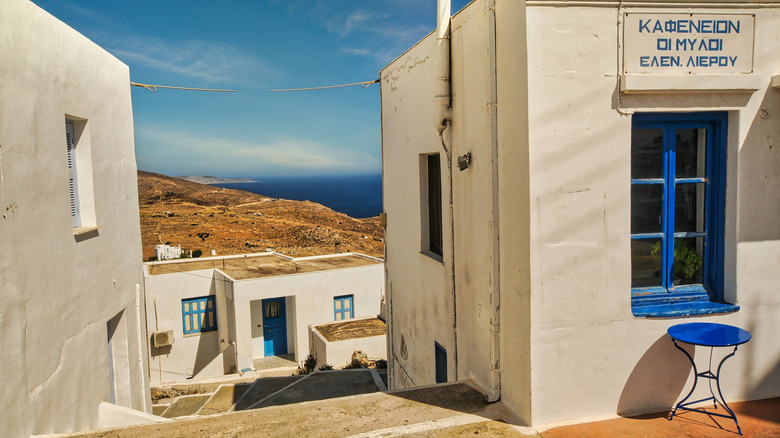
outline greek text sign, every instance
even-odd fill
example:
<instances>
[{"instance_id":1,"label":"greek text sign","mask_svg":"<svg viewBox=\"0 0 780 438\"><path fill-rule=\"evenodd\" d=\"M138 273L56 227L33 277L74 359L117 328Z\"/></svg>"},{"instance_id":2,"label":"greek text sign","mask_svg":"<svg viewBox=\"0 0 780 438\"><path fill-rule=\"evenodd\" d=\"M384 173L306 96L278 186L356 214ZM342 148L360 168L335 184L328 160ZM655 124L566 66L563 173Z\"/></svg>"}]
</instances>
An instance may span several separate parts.
<instances>
[{"instance_id":1,"label":"greek text sign","mask_svg":"<svg viewBox=\"0 0 780 438\"><path fill-rule=\"evenodd\" d=\"M731 14L725 15L703 14L652 14L626 13L624 24L624 73L680 74L715 73L751 73L753 69L754 22L756 17L751 14Z\"/></svg>"}]
</instances>

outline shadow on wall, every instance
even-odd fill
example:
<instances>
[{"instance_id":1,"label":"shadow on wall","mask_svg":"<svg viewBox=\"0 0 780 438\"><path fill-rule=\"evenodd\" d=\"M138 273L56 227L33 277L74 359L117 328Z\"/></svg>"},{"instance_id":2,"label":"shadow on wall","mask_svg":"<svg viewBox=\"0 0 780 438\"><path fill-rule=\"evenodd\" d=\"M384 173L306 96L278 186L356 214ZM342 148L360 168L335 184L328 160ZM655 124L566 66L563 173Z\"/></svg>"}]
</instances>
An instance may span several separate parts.
<instances>
[{"instance_id":1,"label":"shadow on wall","mask_svg":"<svg viewBox=\"0 0 780 438\"><path fill-rule=\"evenodd\" d=\"M219 336L217 331L213 331L204 333L199 336L198 347L191 375L195 377L219 355L219 347L218 338Z\"/></svg>"},{"instance_id":2,"label":"shadow on wall","mask_svg":"<svg viewBox=\"0 0 780 438\"><path fill-rule=\"evenodd\" d=\"M682 392L692 369L690 362L680 351L676 349L669 335L664 333L643 355L632 371L624 387L617 406L617 414L621 416L630 416L650 412L660 412L671 408ZM680 345L695 359L695 347L685 344Z\"/></svg>"},{"instance_id":3,"label":"shadow on wall","mask_svg":"<svg viewBox=\"0 0 780 438\"><path fill-rule=\"evenodd\" d=\"M738 155L739 176L737 197L739 205L738 238L739 242L780 240L780 223L777 219L780 214L780 179L777 175L780 164L780 92L770 89L766 90L758 112L754 118Z\"/></svg>"}]
</instances>

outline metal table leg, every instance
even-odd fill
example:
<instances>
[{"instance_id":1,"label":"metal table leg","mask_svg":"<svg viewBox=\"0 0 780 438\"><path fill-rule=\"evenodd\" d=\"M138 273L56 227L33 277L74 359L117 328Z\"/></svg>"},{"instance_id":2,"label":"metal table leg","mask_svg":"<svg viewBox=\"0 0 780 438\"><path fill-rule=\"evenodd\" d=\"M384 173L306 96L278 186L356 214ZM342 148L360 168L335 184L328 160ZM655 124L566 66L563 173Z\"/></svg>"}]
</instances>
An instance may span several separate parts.
<instances>
[{"instance_id":1,"label":"metal table leg","mask_svg":"<svg viewBox=\"0 0 780 438\"><path fill-rule=\"evenodd\" d=\"M736 354L737 346L734 346L734 350L723 358L718 366L715 375L711 370L711 355L710 358L710 369L700 373L697 369L694 359L687 351L678 345L675 339L672 339L675 347L684 353L691 363L694 371L695 377L693 386L685 398L676 405L669 418L671 422L678 409L701 413L709 415L732 419L736 424L739 435L743 435L736 416L723 397L719 380L721 369L725 361ZM718 396L713 393L711 382L710 389L711 396L703 399L687 402L693 393L697 385L699 377L715 380ZM723 414L687 407L690 405L695 404L713 399L715 409L719 403L725 409L728 414Z\"/></svg>"}]
</instances>

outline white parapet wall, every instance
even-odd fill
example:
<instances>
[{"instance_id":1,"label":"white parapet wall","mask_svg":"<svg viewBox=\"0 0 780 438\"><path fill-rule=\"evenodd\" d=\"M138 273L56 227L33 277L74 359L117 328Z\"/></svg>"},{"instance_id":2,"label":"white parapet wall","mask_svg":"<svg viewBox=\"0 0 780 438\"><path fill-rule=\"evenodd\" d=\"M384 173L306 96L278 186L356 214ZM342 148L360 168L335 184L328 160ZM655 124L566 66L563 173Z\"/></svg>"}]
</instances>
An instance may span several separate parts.
<instances>
[{"instance_id":1,"label":"white parapet wall","mask_svg":"<svg viewBox=\"0 0 780 438\"><path fill-rule=\"evenodd\" d=\"M326 364L337 368L341 368L350 363L354 352L359 351L364 354L370 359L387 359L386 334L370 336L363 336L359 334L352 336L347 339L331 341L327 340L320 329L324 326L339 324L359 323L369 320L377 320L377 318L359 318L353 321L339 322L320 325L309 325L309 353L317 359L316 369Z\"/></svg>"}]
</instances>

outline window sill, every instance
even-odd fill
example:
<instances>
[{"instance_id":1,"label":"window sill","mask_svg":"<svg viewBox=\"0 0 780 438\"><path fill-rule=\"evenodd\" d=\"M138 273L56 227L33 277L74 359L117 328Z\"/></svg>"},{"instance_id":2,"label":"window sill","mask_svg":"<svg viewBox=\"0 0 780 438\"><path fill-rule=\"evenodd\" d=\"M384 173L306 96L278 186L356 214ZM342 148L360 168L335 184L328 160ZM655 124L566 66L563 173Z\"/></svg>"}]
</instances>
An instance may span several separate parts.
<instances>
[{"instance_id":1,"label":"window sill","mask_svg":"<svg viewBox=\"0 0 780 438\"><path fill-rule=\"evenodd\" d=\"M207 335L212 333L216 334L218 333L216 329L211 329L213 330L210 330L198 332L183 334L183 338L196 337L202 336L203 335Z\"/></svg>"},{"instance_id":2,"label":"window sill","mask_svg":"<svg viewBox=\"0 0 780 438\"><path fill-rule=\"evenodd\" d=\"M101 226L81 226L73 228L73 234L74 236L78 236L86 234L97 230L101 228Z\"/></svg>"},{"instance_id":3,"label":"window sill","mask_svg":"<svg viewBox=\"0 0 780 438\"><path fill-rule=\"evenodd\" d=\"M636 317L681 317L698 315L732 313L737 311L741 308L737 305L711 301L706 291L700 289L696 291L673 292L666 294L636 294L632 296L632 314Z\"/></svg>"},{"instance_id":4,"label":"window sill","mask_svg":"<svg viewBox=\"0 0 780 438\"><path fill-rule=\"evenodd\" d=\"M443 264L443 258L442 256L427 250L423 250L419 252L421 253L420 254L429 258L439 263Z\"/></svg>"}]
</instances>

